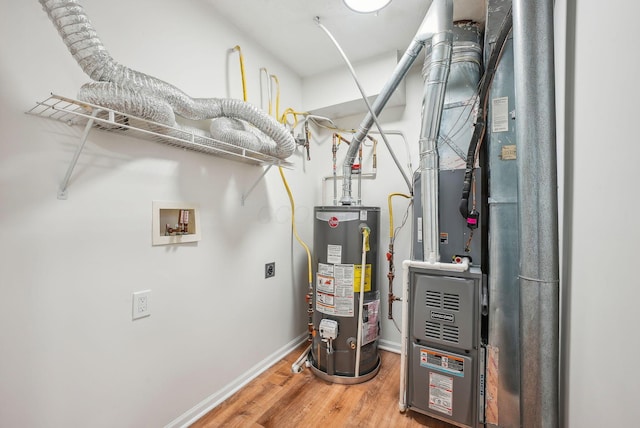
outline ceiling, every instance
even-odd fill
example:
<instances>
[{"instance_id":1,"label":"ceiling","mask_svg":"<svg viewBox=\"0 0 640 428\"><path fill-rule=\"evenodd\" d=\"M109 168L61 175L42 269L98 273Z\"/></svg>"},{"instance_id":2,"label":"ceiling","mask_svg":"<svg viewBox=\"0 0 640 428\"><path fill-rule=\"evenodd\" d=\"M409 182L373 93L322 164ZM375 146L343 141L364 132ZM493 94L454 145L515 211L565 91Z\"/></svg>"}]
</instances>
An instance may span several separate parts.
<instances>
[{"instance_id":1,"label":"ceiling","mask_svg":"<svg viewBox=\"0 0 640 428\"><path fill-rule=\"evenodd\" d=\"M340 54L327 35L316 23L314 18L319 16L321 24L329 30L353 63L396 50L404 53L430 5L431 0L393 0L391 4L376 14L358 14L348 9L341 0L208 0L216 11L302 77L311 76L344 65ZM485 15L485 0L454 0L454 20L469 19L484 23Z\"/></svg>"}]
</instances>

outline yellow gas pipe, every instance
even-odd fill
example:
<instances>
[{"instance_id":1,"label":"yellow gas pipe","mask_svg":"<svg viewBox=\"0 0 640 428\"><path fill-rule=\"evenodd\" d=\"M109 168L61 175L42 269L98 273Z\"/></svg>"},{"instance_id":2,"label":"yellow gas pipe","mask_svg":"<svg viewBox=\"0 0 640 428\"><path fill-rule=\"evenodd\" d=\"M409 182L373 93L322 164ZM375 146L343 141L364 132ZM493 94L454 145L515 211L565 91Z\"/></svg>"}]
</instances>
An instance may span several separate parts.
<instances>
[{"instance_id":1,"label":"yellow gas pipe","mask_svg":"<svg viewBox=\"0 0 640 428\"><path fill-rule=\"evenodd\" d=\"M233 51L238 51L239 53L239 59L242 82L243 96L243 101L247 101L246 79L245 76L244 57L242 53L240 45L236 45L233 49Z\"/></svg>"},{"instance_id":2,"label":"yellow gas pipe","mask_svg":"<svg viewBox=\"0 0 640 428\"><path fill-rule=\"evenodd\" d=\"M311 253L308 247L300 237L295 226L295 202L290 188L284 174L283 168L279 166L279 171L289 198L291 206L292 229L296 239L305 250L307 255L308 281L309 290L306 296L308 307L307 311L309 316L308 327L308 340L311 341L313 336L314 330L312 319L313 310L312 299L312 270ZM240 52L240 65L243 89L243 93L244 101L247 101L246 84L246 80L244 64L244 58L241 52L240 46L236 45L232 50ZM280 90L278 77L273 75L266 74L277 83L276 107L276 118L278 117L279 111L279 106ZM297 124L297 114L301 114L289 108L285 112L282 117L281 122L286 122L286 114L293 114ZM271 114L271 102L269 102L269 114ZM269 92L269 97L272 95Z\"/></svg>"},{"instance_id":3,"label":"yellow gas pipe","mask_svg":"<svg viewBox=\"0 0 640 428\"><path fill-rule=\"evenodd\" d=\"M393 282L395 277L394 258L394 245L395 233L393 223L393 217L392 198L395 196L400 196L409 199L413 197L410 195L399 193L391 193L388 197L388 206L390 219L389 246L389 250L386 255L389 264L389 268L387 276L389 281L388 302L388 319L393 319L393 302L400 299L393 294Z\"/></svg>"}]
</instances>

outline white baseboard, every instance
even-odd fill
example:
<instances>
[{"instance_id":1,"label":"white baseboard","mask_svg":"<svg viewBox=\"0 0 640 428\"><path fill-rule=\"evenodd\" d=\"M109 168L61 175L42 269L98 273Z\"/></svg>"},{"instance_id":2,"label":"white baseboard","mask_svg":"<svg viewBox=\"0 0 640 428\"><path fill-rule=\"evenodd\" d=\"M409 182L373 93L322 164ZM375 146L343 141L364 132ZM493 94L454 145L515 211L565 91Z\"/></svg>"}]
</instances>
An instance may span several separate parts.
<instances>
[{"instance_id":1,"label":"white baseboard","mask_svg":"<svg viewBox=\"0 0 640 428\"><path fill-rule=\"evenodd\" d=\"M401 344L395 342L384 340L379 339L378 342L378 347L379 349L399 354L401 353Z\"/></svg>"},{"instance_id":2,"label":"white baseboard","mask_svg":"<svg viewBox=\"0 0 640 428\"><path fill-rule=\"evenodd\" d=\"M213 394L165 426L165 428L185 428L191 425L254 379L294 350L307 339L307 333L304 333L291 341L267 357L247 371L233 382L217 392Z\"/></svg>"}]
</instances>

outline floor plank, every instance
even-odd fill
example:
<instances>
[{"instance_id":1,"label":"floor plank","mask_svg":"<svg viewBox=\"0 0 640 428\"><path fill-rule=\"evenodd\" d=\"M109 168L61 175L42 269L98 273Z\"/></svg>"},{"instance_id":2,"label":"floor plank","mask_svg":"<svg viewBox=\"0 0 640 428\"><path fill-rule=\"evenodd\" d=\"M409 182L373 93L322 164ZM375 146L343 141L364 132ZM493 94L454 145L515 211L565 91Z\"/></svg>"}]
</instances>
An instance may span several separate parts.
<instances>
[{"instance_id":1,"label":"floor plank","mask_svg":"<svg viewBox=\"0 0 640 428\"><path fill-rule=\"evenodd\" d=\"M400 355L380 350L381 370L372 380L356 385L344 385L331 383L318 378L307 368L298 374L291 373L291 366L304 350L307 344L303 344L250 383L204 416L191 427L198 428L229 427L295 428L300 427L382 427L405 428L421 427L438 428L455 428L454 426L439 420L411 411L400 413L398 409L400 362Z\"/></svg>"}]
</instances>

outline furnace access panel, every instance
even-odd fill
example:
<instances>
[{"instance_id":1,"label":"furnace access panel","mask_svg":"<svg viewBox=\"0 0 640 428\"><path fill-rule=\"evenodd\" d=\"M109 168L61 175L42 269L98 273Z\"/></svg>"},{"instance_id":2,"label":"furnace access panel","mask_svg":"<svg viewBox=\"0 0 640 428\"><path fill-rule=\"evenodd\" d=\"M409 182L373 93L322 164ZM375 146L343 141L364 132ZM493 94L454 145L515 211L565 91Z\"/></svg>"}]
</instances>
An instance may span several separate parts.
<instances>
[{"instance_id":1,"label":"furnace access panel","mask_svg":"<svg viewBox=\"0 0 640 428\"><path fill-rule=\"evenodd\" d=\"M478 269L460 273L412 268L410 278L409 326L410 326L408 357L409 378L407 384L407 403L410 409L465 427L477 427L483 419L484 403L483 383L484 379L484 352L480 342L482 275Z\"/></svg>"}]
</instances>

